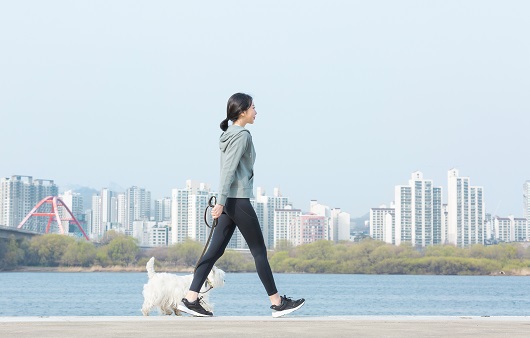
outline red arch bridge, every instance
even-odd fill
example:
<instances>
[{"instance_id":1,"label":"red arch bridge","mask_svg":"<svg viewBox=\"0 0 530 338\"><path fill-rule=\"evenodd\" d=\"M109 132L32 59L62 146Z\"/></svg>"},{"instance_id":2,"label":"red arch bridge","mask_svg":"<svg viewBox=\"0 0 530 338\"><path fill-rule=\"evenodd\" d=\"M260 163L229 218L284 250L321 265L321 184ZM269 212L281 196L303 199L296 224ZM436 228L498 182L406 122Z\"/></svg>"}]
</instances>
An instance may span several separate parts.
<instances>
[{"instance_id":1,"label":"red arch bridge","mask_svg":"<svg viewBox=\"0 0 530 338\"><path fill-rule=\"evenodd\" d=\"M76 225L78 229L87 241L89 239L79 222L75 217L70 210L62 200L56 196L48 196L40 201L24 218L17 227L17 229L23 229L43 233L56 233L65 234L69 233L70 224ZM48 217L47 223L40 217ZM68 227L66 231L64 227Z\"/></svg>"}]
</instances>

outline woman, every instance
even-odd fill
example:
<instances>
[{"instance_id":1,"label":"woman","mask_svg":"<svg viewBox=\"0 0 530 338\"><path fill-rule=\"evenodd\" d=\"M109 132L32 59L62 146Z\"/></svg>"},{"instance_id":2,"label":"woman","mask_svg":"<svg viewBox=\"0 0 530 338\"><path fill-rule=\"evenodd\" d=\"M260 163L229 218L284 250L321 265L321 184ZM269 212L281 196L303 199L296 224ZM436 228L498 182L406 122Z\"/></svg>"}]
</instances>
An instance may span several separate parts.
<instances>
[{"instance_id":1,"label":"woman","mask_svg":"<svg viewBox=\"0 0 530 338\"><path fill-rule=\"evenodd\" d=\"M280 297L276 288L272 272L267 257L266 247L258 219L250 201L253 196L253 167L255 159L255 153L250 132L244 127L248 124L253 124L257 113L251 96L241 93L236 93L229 98L227 105L227 118L221 122L220 127L224 131L220 137L221 163L221 171L218 202L212 209L212 217L218 220L218 224L215 228L210 245L204 256L198 264L189 292L178 307L181 311L197 316L213 316L212 312L206 310L202 307L198 293L215 263L223 254L237 225L245 239L254 258L258 275L266 290L270 300L273 317L279 317L292 312L303 306L305 299L293 300L284 296ZM228 125L229 120L233 122L231 126Z\"/></svg>"}]
</instances>

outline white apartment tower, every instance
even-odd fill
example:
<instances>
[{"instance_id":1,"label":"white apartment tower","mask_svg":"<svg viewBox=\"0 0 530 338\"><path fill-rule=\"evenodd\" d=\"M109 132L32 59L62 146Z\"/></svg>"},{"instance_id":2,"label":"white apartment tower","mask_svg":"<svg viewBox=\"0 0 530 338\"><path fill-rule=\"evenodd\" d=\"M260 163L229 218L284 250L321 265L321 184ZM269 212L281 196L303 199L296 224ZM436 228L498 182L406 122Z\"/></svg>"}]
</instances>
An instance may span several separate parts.
<instances>
[{"instance_id":1,"label":"white apartment tower","mask_svg":"<svg viewBox=\"0 0 530 338\"><path fill-rule=\"evenodd\" d=\"M92 195L91 207L90 226L89 233L90 233L89 237L96 240L103 236L104 232L104 227L102 226L101 211L101 197L98 195Z\"/></svg>"},{"instance_id":2,"label":"white apartment tower","mask_svg":"<svg viewBox=\"0 0 530 338\"><path fill-rule=\"evenodd\" d=\"M377 208L370 208L370 237L376 240L383 241L390 244L395 244L395 238L396 234L395 227L395 208L392 207L388 208L384 205Z\"/></svg>"},{"instance_id":3,"label":"white apartment tower","mask_svg":"<svg viewBox=\"0 0 530 338\"><path fill-rule=\"evenodd\" d=\"M493 223L495 235L497 240L504 242L512 242L515 237L515 230L511 223L513 221L509 218L495 216L493 219Z\"/></svg>"},{"instance_id":4,"label":"white apartment tower","mask_svg":"<svg viewBox=\"0 0 530 338\"><path fill-rule=\"evenodd\" d=\"M89 232L86 226L84 210L83 199L82 195L71 190L69 190L60 195L61 199L81 225L85 232ZM64 208L59 208L59 212L61 213L61 217L66 216ZM63 226L67 232L69 232L68 221Z\"/></svg>"},{"instance_id":5,"label":"white apartment tower","mask_svg":"<svg viewBox=\"0 0 530 338\"><path fill-rule=\"evenodd\" d=\"M132 223L135 221L150 221L151 205L151 193L142 188L134 186L126 190L127 216L127 222L124 227L128 230L132 230Z\"/></svg>"},{"instance_id":6,"label":"white apartment tower","mask_svg":"<svg viewBox=\"0 0 530 338\"><path fill-rule=\"evenodd\" d=\"M204 211L211 196L216 196L217 194L210 191L210 187L203 183L199 183L195 181L187 180L185 189L173 189L171 200L171 227L172 243L178 243L183 242L188 238L205 243L209 234L209 229L204 222ZM211 214L207 214L207 219L210 225L213 222Z\"/></svg>"},{"instance_id":7,"label":"white apartment tower","mask_svg":"<svg viewBox=\"0 0 530 338\"><path fill-rule=\"evenodd\" d=\"M78 219L82 219L84 214L84 209L83 198L81 194L79 193L73 192L72 190L68 190L63 193L60 197L64 203L70 210L74 216Z\"/></svg>"},{"instance_id":8,"label":"white apartment tower","mask_svg":"<svg viewBox=\"0 0 530 338\"><path fill-rule=\"evenodd\" d=\"M189 185L192 182L188 180L187 182L187 187L184 189L172 189L172 194L171 198L172 202L171 210L172 244L184 242L188 237L188 196L191 192Z\"/></svg>"},{"instance_id":9,"label":"white apartment tower","mask_svg":"<svg viewBox=\"0 0 530 338\"><path fill-rule=\"evenodd\" d=\"M154 209L154 214L155 212L154 218L156 222L170 221L171 219L171 198L168 197L164 198L155 200Z\"/></svg>"},{"instance_id":10,"label":"white apartment tower","mask_svg":"<svg viewBox=\"0 0 530 338\"><path fill-rule=\"evenodd\" d=\"M452 169L448 171L448 192L447 215L447 243L462 247L467 247L476 244L484 244L485 230L484 232L485 222L485 212L482 187L470 186L469 177L460 177L457 169Z\"/></svg>"},{"instance_id":11,"label":"white apartment tower","mask_svg":"<svg viewBox=\"0 0 530 338\"><path fill-rule=\"evenodd\" d=\"M276 209L274 215L274 242L273 244L275 248L282 240L286 240L290 242L294 245L294 241L291 237L293 233L292 229L300 227L301 218L301 214L302 214L300 209L293 209L291 205L287 205L282 209Z\"/></svg>"},{"instance_id":12,"label":"white apartment tower","mask_svg":"<svg viewBox=\"0 0 530 338\"><path fill-rule=\"evenodd\" d=\"M407 186L400 185L395 187L395 244L399 245L403 242L408 242L415 246L422 247L442 243L442 214L441 187L434 187L432 180L425 180L421 171L417 171L412 174Z\"/></svg>"},{"instance_id":13,"label":"white apartment tower","mask_svg":"<svg viewBox=\"0 0 530 338\"><path fill-rule=\"evenodd\" d=\"M103 229L105 229L109 223L110 224L113 221L112 216L112 198L114 197L115 193L107 188L103 188L100 193L100 205L101 203L100 210L101 214L100 216Z\"/></svg>"},{"instance_id":14,"label":"white apartment tower","mask_svg":"<svg viewBox=\"0 0 530 338\"><path fill-rule=\"evenodd\" d=\"M495 216L493 219L493 225L494 229L495 237L498 241L505 242L524 242L530 240L529 221L525 218L516 218L511 215L508 217L503 217Z\"/></svg>"},{"instance_id":15,"label":"white apartment tower","mask_svg":"<svg viewBox=\"0 0 530 338\"><path fill-rule=\"evenodd\" d=\"M346 241L350 240L350 227L351 219L349 213L342 212L340 208L332 208L331 211L331 216L330 220L329 229L328 239L336 243L340 241Z\"/></svg>"},{"instance_id":16,"label":"white apartment tower","mask_svg":"<svg viewBox=\"0 0 530 338\"><path fill-rule=\"evenodd\" d=\"M260 187L257 188L256 198L254 202L254 207L262 230L266 245L269 249L274 247L275 235L274 228L275 210L280 209L284 209L289 202L288 198L283 196L282 195L279 188L274 188L273 195L271 196L267 196L264 189Z\"/></svg>"},{"instance_id":17,"label":"white apartment tower","mask_svg":"<svg viewBox=\"0 0 530 338\"><path fill-rule=\"evenodd\" d=\"M117 201L117 223L118 223L123 226L128 223L127 222L127 214L128 216L127 207L127 199L125 194L121 193L116 196Z\"/></svg>"},{"instance_id":18,"label":"white apartment tower","mask_svg":"<svg viewBox=\"0 0 530 338\"><path fill-rule=\"evenodd\" d=\"M200 188L193 193L188 195L188 221L187 228L188 230L187 237L205 244L207 241L210 229L206 225L204 219L204 212L208 205L208 201L211 196L211 194L208 187L202 183L201 184ZM207 213L206 217L209 224L213 224L213 218L211 217L211 213Z\"/></svg>"}]
</instances>

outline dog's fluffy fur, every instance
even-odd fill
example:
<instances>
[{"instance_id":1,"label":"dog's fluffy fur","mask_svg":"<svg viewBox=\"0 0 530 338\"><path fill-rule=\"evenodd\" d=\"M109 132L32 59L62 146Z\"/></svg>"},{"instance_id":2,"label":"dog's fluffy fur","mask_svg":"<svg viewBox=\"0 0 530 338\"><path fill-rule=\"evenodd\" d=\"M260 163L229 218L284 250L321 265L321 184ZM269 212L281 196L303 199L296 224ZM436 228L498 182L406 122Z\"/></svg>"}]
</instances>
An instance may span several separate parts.
<instances>
[{"instance_id":1,"label":"dog's fluffy fur","mask_svg":"<svg viewBox=\"0 0 530 338\"><path fill-rule=\"evenodd\" d=\"M182 315L177 308L177 306L185 296L191 284L193 278L193 274L183 276L167 273L157 273L154 269L154 256L146 263L146 268L149 278L148 282L144 285L143 290L144 302L142 308L142 312L144 316L148 316L153 307L157 306L159 310L160 314L170 315L175 312L175 315ZM216 288L224 286L224 271L214 266L209 275L208 280L211 284L211 286L207 281L200 291L208 290L210 288ZM213 306L208 304L209 292L201 294L203 307L209 311L213 311Z\"/></svg>"}]
</instances>

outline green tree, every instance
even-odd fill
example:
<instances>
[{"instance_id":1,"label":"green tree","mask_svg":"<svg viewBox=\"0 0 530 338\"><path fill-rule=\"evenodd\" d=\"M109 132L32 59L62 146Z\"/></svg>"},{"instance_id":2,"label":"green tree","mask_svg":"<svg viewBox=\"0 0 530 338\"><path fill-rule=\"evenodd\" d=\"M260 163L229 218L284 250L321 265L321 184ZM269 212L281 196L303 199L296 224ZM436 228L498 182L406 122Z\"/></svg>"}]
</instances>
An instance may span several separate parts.
<instances>
[{"instance_id":1,"label":"green tree","mask_svg":"<svg viewBox=\"0 0 530 338\"><path fill-rule=\"evenodd\" d=\"M110 230L106 232L105 233L100 240L99 244L103 246L107 245L114 239L125 235L119 233L114 230Z\"/></svg>"},{"instance_id":2,"label":"green tree","mask_svg":"<svg viewBox=\"0 0 530 338\"><path fill-rule=\"evenodd\" d=\"M176 244L170 247L168 251L168 259L173 262L177 265L186 266L196 266L197 261L201 254L204 246L200 243L189 239L184 242Z\"/></svg>"},{"instance_id":3,"label":"green tree","mask_svg":"<svg viewBox=\"0 0 530 338\"><path fill-rule=\"evenodd\" d=\"M321 240L312 243L303 245L296 247L295 252L297 258L306 260L317 259L332 259L334 255L333 242L325 240Z\"/></svg>"},{"instance_id":4,"label":"green tree","mask_svg":"<svg viewBox=\"0 0 530 338\"><path fill-rule=\"evenodd\" d=\"M57 234L47 234L45 235L35 236L30 241L28 251L28 264L32 265L49 266L57 266L60 264L63 255L69 245L77 240L68 236Z\"/></svg>"},{"instance_id":5,"label":"green tree","mask_svg":"<svg viewBox=\"0 0 530 338\"><path fill-rule=\"evenodd\" d=\"M281 241L280 239L274 248L274 251L284 251L291 252L294 248L293 244L288 240L282 239Z\"/></svg>"},{"instance_id":6,"label":"green tree","mask_svg":"<svg viewBox=\"0 0 530 338\"><path fill-rule=\"evenodd\" d=\"M19 247L18 243L14 236L10 236L10 238L6 240L0 240L0 270L12 269L18 266L19 263L23 261L24 257L24 253L23 249Z\"/></svg>"},{"instance_id":7,"label":"green tree","mask_svg":"<svg viewBox=\"0 0 530 338\"><path fill-rule=\"evenodd\" d=\"M112 239L106 247L106 252L112 264L128 266L132 263L136 261L136 258L140 250L138 245L136 239L132 237L121 235L113 239Z\"/></svg>"},{"instance_id":8,"label":"green tree","mask_svg":"<svg viewBox=\"0 0 530 338\"><path fill-rule=\"evenodd\" d=\"M251 260L246 256L242 253L237 251L231 250L226 250L223 255L216 263L217 266L226 272L242 272L255 271L255 266L253 260Z\"/></svg>"},{"instance_id":9,"label":"green tree","mask_svg":"<svg viewBox=\"0 0 530 338\"><path fill-rule=\"evenodd\" d=\"M95 247L92 243L88 242L84 240L78 240L68 245L63 255L62 259L62 263L67 266L79 266L88 267L93 265L96 260L97 251Z\"/></svg>"}]
</instances>

